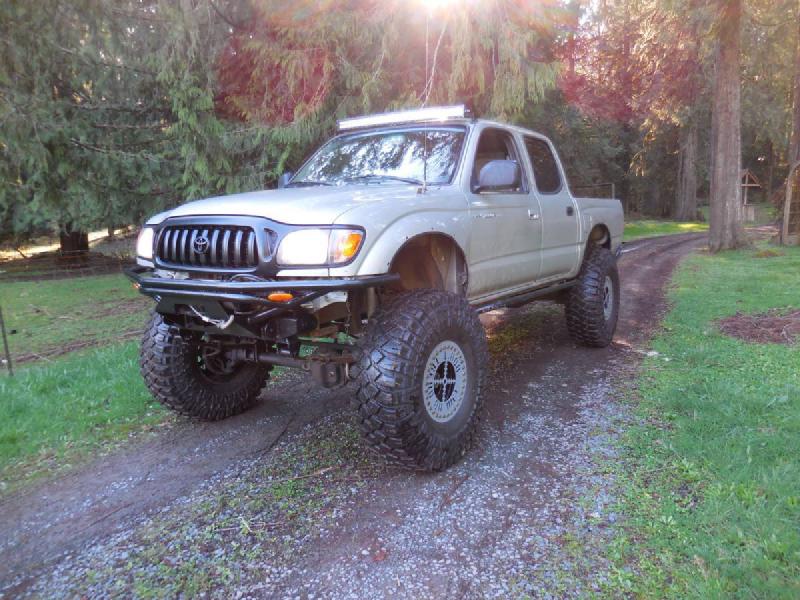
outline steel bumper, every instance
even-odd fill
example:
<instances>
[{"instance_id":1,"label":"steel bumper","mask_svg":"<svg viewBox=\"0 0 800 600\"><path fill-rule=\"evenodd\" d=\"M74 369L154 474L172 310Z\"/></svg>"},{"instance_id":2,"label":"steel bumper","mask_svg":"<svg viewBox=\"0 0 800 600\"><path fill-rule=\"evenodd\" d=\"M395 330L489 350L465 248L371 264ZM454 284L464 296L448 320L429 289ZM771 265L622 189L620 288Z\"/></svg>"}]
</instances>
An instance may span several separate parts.
<instances>
[{"instance_id":1,"label":"steel bumper","mask_svg":"<svg viewBox=\"0 0 800 600\"><path fill-rule=\"evenodd\" d=\"M125 269L125 275L132 280L140 292L153 298L158 302L167 297L192 298L222 302L231 302L252 303L262 305L267 308L291 309L331 292L359 290L382 286L399 281L399 275L395 274L374 275L349 278L244 281L189 279L172 279L153 276L153 269L146 267L136 266ZM267 299L267 295L274 292L289 292L294 296L291 300L283 302L273 302Z\"/></svg>"}]
</instances>

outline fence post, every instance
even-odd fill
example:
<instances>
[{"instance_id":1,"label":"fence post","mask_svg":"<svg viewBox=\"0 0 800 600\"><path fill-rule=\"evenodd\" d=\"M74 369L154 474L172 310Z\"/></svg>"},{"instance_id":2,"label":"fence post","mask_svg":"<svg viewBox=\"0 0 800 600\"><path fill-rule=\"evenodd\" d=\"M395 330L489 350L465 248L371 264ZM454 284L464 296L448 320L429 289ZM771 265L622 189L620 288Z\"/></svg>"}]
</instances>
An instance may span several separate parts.
<instances>
[{"instance_id":1,"label":"fence post","mask_svg":"<svg viewBox=\"0 0 800 600\"><path fill-rule=\"evenodd\" d=\"M10 351L8 343L5 325L2 312L2 308L0 306L0 330L2 333L2 337L4 349L9 376L13 376L13 369L11 359Z\"/></svg>"}]
</instances>

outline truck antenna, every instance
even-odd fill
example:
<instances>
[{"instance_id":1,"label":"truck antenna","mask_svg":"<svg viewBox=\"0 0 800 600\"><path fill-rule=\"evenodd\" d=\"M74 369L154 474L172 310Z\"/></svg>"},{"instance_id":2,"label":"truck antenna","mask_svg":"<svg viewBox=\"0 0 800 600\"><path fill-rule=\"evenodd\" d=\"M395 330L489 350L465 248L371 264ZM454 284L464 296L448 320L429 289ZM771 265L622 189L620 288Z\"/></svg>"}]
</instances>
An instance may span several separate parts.
<instances>
[{"instance_id":1,"label":"truck antenna","mask_svg":"<svg viewBox=\"0 0 800 600\"><path fill-rule=\"evenodd\" d=\"M431 13L430 8L426 12L425 47L425 63L424 67L425 77L425 87L423 90L423 98L422 107L424 108L427 103L428 97L426 93L428 85L429 51L429 25ZM423 180L422 185L418 190L419 195L427 192L427 157L428 151L427 147L428 133L427 123L423 129Z\"/></svg>"},{"instance_id":2,"label":"truck antenna","mask_svg":"<svg viewBox=\"0 0 800 600\"><path fill-rule=\"evenodd\" d=\"M428 125L426 122L423 132L423 180L422 185L419 191L421 194L427 192L427 175L428 141Z\"/></svg>"}]
</instances>

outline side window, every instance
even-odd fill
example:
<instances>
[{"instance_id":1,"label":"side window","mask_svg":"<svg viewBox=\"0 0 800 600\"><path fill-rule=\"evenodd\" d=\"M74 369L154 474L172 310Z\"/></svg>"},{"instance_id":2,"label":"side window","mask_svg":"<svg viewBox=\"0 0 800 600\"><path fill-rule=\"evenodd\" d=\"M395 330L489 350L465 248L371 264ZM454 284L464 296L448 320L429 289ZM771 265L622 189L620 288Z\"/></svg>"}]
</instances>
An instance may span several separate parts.
<instances>
[{"instance_id":1,"label":"side window","mask_svg":"<svg viewBox=\"0 0 800 600\"><path fill-rule=\"evenodd\" d=\"M477 145L472 174L472 181L473 189L478 183L479 175L483 167L492 160L510 160L516 162L519 167L520 177L518 185L508 190L510 192L521 192L525 190L524 175L513 138L509 132L498 129L489 128L482 131Z\"/></svg>"},{"instance_id":2,"label":"side window","mask_svg":"<svg viewBox=\"0 0 800 600\"><path fill-rule=\"evenodd\" d=\"M544 194L557 193L561 188L561 179L555 157L552 152L549 145L543 140L537 138L525 137L525 144L533 169L536 185L539 192Z\"/></svg>"}]
</instances>

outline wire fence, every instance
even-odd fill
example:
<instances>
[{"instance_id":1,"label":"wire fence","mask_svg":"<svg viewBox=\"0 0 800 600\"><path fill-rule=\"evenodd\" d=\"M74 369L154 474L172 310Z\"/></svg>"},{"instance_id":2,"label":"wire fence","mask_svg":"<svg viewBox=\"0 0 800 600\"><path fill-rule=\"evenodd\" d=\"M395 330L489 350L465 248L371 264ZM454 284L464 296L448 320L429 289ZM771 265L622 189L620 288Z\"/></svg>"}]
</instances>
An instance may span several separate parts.
<instances>
[{"instance_id":1,"label":"wire fence","mask_svg":"<svg viewBox=\"0 0 800 600\"><path fill-rule=\"evenodd\" d=\"M80 251L70 252L55 251L35 254L28 256L23 255L18 258L12 258L0 259L0 283L23 281L49 280L82 277L122 272L123 268L132 264L133 260L120 256L116 256L93 252Z\"/></svg>"},{"instance_id":2,"label":"wire fence","mask_svg":"<svg viewBox=\"0 0 800 600\"><path fill-rule=\"evenodd\" d=\"M94 251L84 252L45 251L33 254L7 252L0 259L0 361L0 371L10 376L20 367L39 362L48 363L63 354L91 347L105 345L133 337L139 332L149 305L146 298L141 297L124 277L123 270L134 262L125 255L108 254Z\"/></svg>"},{"instance_id":3,"label":"wire fence","mask_svg":"<svg viewBox=\"0 0 800 600\"><path fill-rule=\"evenodd\" d=\"M570 185L571 190L575 196L580 196L616 199L616 185L612 182L608 183L599 183L575 185Z\"/></svg>"}]
</instances>

